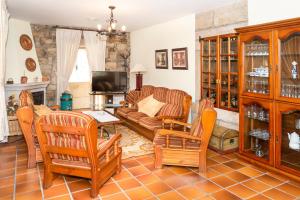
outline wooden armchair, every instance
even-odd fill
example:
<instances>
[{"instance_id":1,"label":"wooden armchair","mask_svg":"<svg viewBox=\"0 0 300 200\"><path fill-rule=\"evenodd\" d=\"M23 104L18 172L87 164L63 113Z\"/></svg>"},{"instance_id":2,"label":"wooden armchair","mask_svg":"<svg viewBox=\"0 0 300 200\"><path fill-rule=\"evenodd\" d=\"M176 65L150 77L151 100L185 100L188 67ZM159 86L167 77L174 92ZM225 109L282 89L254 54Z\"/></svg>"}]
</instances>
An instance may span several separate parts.
<instances>
[{"instance_id":1,"label":"wooden armchair","mask_svg":"<svg viewBox=\"0 0 300 200\"><path fill-rule=\"evenodd\" d=\"M37 162L42 162L43 160L40 150L40 149L35 129L34 121L37 116L34 113L34 108L33 98L31 92L27 90L22 90L19 96L19 108L16 113L17 118L24 137L27 145L28 155L28 160L27 164L28 168L32 168L35 167ZM50 109L55 110L59 109L59 107L58 106L54 106Z\"/></svg>"},{"instance_id":2,"label":"wooden armchair","mask_svg":"<svg viewBox=\"0 0 300 200\"><path fill-rule=\"evenodd\" d=\"M154 140L155 158L155 168L160 168L164 165L172 165L189 166L198 167L200 173L206 173L206 154L208 145L212 132L216 119L216 112L213 108L213 104L209 99L205 99L200 102L198 112L198 117L194 120L193 124L186 123L170 119L164 120L164 124L169 124L171 129L158 129L155 136ZM180 125L184 127L183 131L173 130L174 125Z\"/></svg>"},{"instance_id":3,"label":"wooden armchair","mask_svg":"<svg viewBox=\"0 0 300 200\"><path fill-rule=\"evenodd\" d=\"M55 174L63 174L87 178L91 179L91 197L95 197L98 195L99 189L113 174L121 170L121 158L122 150L118 145L121 135L119 134L115 134L108 140L101 140L97 141L97 122L89 116L82 113L62 111L57 111L40 117L36 123L37 134L44 162L44 179L43 186L45 189L51 186Z\"/></svg>"}]
</instances>

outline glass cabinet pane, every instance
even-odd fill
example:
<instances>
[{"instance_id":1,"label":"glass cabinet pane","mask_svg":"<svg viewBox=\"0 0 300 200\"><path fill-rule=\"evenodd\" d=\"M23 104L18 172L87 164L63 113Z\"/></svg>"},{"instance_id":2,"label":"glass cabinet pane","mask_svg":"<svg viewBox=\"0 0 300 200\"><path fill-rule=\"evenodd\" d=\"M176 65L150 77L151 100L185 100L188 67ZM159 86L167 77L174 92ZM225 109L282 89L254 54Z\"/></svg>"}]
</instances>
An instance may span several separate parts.
<instances>
[{"instance_id":1,"label":"glass cabinet pane","mask_svg":"<svg viewBox=\"0 0 300 200\"><path fill-rule=\"evenodd\" d=\"M300 79L299 75L300 51L300 33L294 33L294 34L281 41L280 48L281 57L280 61L281 71L281 88L280 92L281 96L293 98L300 98Z\"/></svg>"},{"instance_id":2,"label":"glass cabinet pane","mask_svg":"<svg viewBox=\"0 0 300 200\"><path fill-rule=\"evenodd\" d=\"M244 151L255 156L256 157L262 159L269 160L269 139L270 141L269 122L270 115L269 110L268 110L262 107L258 104L252 103L254 104L250 104L243 107L245 115L244 116Z\"/></svg>"},{"instance_id":3,"label":"glass cabinet pane","mask_svg":"<svg viewBox=\"0 0 300 200\"><path fill-rule=\"evenodd\" d=\"M217 44L217 41L215 40L211 40L210 43L210 55L212 56L216 56L217 45L216 47Z\"/></svg>"},{"instance_id":4,"label":"glass cabinet pane","mask_svg":"<svg viewBox=\"0 0 300 200\"><path fill-rule=\"evenodd\" d=\"M228 55L229 54L228 49L228 39L226 36L225 38L221 38L221 50L220 54L223 55Z\"/></svg>"},{"instance_id":5,"label":"glass cabinet pane","mask_svg":"<svg viewBox=\"0 0 300 200\"><path fill-rule=\"evenodd\" d=\"M246 92L265 94L269 94L270 90L269 85L269 43L268 41L260 40L256 40L249 42L245 43L244 54L245 55L244 59L245 81L244 83Z\"/></svg>"},{"instance_id":6,"label":"glass cabinet pane","mask_svg":"<svg viewBox=\"0 0 300 200\"><path fill-rule=\"evenodd\" d=\"M231 55L236 54L237 54L238 49L237 46L237 37L231 37L230 40L230 53Z\"/></svg>"},{"instance_id":7,"label":"glass cabinet pane","mask_svg":"<svg viewBox=\"0 0 300 200\"><path fill-rule=\"evenodd\" d=\"M237 109L238 107L238 75L236 75L230 74L230 79L229 83L230 89L230 108L234 108Z\"/></svg>"},{"instance_id":8,"label":"glass cabinet pane","mask_svg":"<svg viewBox=\"0 0 300 200\"><path fill-rule=\"evenodd\" d=\"M229 59L228 61L229 57L227 56L221 56L221 72L229 72Z\"/></svg>"},{"instance_id":9,"label":"glass cabinet pane","mask_svg":"<svg viewBox=\"0 0 300 200\"><path fill-rule=\"evenodd\" d=\"M281 114L281 125L282 129L281 138L281 165L283 165L293 169L300 170L300 110L291 110L293 111L283 112Z\"/></svg>"},{"instance_id":10,"label":"glass cabinet pane","mask_svg":"<svg viewBox=\"0 0 300 200\"><path fill-rule=\"evenodd\" d=\"M237 56L230 56L230 72L238 73L238 60Z\"/></svg>"},{"instance_id":11,"label":"glass cabinet pane","mask_svg":"<svg viewBox=\"0 0 300 200\"><path fill-rule=\"evenodd\" d=\"M203 41L203 53L202 51L203 55L204 56L208 56L209 54L209 41Z\"/></svg>"}]
</instances>

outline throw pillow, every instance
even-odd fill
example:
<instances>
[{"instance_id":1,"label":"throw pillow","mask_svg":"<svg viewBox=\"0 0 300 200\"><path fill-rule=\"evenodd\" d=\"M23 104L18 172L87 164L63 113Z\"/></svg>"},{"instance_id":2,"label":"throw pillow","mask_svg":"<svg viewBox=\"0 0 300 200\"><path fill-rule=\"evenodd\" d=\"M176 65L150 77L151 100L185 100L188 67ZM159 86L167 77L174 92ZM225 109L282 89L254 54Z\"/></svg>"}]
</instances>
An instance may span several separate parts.
<instances>
[{"instance_id":1,"label":"throw pillow","mask_svg":"<svg viewBox=\"0 0 300 200\"><path fill-rule=\"evenodd\" d=\"M153 95L151 95L149 99L141 106L141 108L140 106L138 111L143 113L149 116L150 117L154 117L160 110L165 104L165 103L160 102L153 98Z\"/></svg>"},{"instance_id":2,"label":"throw pillow","mask_svg":"<svg viewBox=\"0 0 300 200\"><path fill-rule=\"evenodd\" d=\"M143 104L144 105L150 100L153 98L153 95L151 95L143 99L137 103L138 107L138 112L141 112L139 111L142 106L143 108Z\"/></svg>"}]
</instances>

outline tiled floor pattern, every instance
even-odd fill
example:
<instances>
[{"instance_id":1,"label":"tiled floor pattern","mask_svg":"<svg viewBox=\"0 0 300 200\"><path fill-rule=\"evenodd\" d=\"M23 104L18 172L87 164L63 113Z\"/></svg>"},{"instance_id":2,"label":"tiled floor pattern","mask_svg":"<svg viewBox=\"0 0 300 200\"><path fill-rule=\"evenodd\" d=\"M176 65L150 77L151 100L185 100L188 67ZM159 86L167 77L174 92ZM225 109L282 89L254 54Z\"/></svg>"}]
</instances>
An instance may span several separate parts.
<instances>
[{"instance_id":1,"label":"tiled floor pattern","mask_svg":"<svg viewBox=\"0 0 300 200\"><path fill-rule=\"evenodd\" d=\"M153 155L144 156L128 159L123 161L123 168L121 173L116 175L107 182L101 189L97 199L110 200L137 199L150 200L154 199L169 200L194 199L211 199L224 200L247 199L255 200L274 199L279 200L300 199L300 183L288 179L288 178L275 174L254 166L237 158L236 154L231 154L223 156L209 150L208 157L208 172L206 176L199 175L196 168L174 167L165 167L162 169L154 169L153 160ZM90 185L88 180L73 177L63 176L58 176L55 180L52 187L44 191L41 186L43 179L43 165L41 164L33 169L26 169L27 157L26 146L22 140L8 145L0 145L0 199L51 199L60 200L69 199L90 199L89 194L89 189Z\"/></svg>"}]
</instances>

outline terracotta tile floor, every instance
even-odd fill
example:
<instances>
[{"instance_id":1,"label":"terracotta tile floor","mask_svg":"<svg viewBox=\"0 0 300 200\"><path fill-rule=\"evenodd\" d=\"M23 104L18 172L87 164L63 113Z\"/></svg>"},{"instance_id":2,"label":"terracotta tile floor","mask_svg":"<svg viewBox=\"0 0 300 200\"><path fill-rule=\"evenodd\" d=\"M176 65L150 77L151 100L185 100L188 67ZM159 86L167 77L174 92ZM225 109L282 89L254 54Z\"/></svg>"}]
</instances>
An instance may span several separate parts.
<instances>
[{"instance_id":1,"label":"terracotta tile floor","mask_svg":"<svg viewBox=\"0 0 300 200\"><path fill-rule=\"evenodd\" d=\"M291 199L300 199L300 183L293 181L286 177L269 172L239 159L236 154L220 155L212 151L208 151L208 172L206 176L198 174L197 168L177 167L166 166L162 169L154 169L153 161L153 155L149 155L123 160L122 172L112 177L101 189L96 199L111 200L121 200L125 199L144 200L150 200L154 199L169 200L199 199L208 200L218 199L222 200L247 199L255 200L272 199L288 200ZM0 199L51 199L55 200L74 199L90 199L90 185L89 180L74 177L64 176L58 176L53 183L53 186L44 191L41 186L43 179L43 164L39 164L35 169L27 169L27 158L26 145L22 139L8 144L0 144Z\"/></svg>"}]
</instances>

